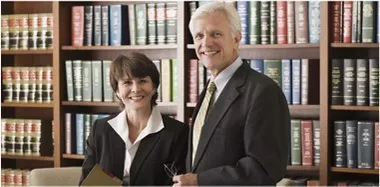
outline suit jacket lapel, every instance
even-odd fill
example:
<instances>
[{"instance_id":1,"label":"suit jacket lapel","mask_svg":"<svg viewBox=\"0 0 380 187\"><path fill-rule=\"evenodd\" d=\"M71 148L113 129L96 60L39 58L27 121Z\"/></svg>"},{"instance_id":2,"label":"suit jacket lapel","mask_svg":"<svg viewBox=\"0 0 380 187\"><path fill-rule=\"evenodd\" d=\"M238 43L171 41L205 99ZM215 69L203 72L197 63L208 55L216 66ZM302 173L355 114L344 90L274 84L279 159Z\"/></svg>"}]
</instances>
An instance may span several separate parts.
<instances>
[{"instance_id":1,"label":"suit jacket lapel","mask_svg":"<svg viewBox=\"0 0 380 187\"><path fill-rule=\"evenodd\" d=\"M143 139L141 141L131 166L130 171L130 183L132 184L136 183L133 181L135 181L141 167L151 151L158 141L160 136L160 133L155 133L147 136Z\"/></svg>"},{"instance_id":2,"label":"suit jacket lapel","mask_svg":"<svg viewBox=\"0 0 380 187\"><path fill-rule=\"evenodd\" d=\"M108 135L109 140L108 144L110 148L110 154L109 152L110 159L112 163L112 168L115 168L112 170L116 173L113 174L121 180L123 179L124 175L124 169L125 155L126 151L125 148L125 144L124 142L116 132L112 129L112 130Z\"/></svg>"},{"instance_id":3,"label":"suit jacket lapel","mask_svg":"<svg viewBox=\"0 0 380 187\"><path fill-rule=\"evenodd\" d=\"M202 157L210 139L215 129L224 115L231 105L239 95L238 88L244 85L246 74L247 68L251 68L245 63L237 69L237 70L233 75L225 87L209 113L206 119L201 133L197 151L195 156L194 163L192 170L194 172L199 162ZM200 108L199 104L196 106Z\"/></svg>"}]
</instances>

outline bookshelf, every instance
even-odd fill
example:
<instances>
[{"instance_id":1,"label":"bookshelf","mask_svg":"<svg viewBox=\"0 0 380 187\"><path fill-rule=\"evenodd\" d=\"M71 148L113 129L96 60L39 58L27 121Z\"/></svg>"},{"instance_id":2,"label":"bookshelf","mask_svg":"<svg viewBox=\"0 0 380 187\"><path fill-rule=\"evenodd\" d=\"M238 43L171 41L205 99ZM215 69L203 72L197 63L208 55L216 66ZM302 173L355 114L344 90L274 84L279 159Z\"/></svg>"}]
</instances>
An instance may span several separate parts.
<instances>
[{"instance_id":1,"label":"bookshelf","mask_svg":"<svg viewBox=\"0 0 380 187\"><path fill-rule=\"evenodd\" d=\"M84 155L65 154L65 113L115 113L119 111L118 104L114 102L75 102L67 101L66 87L65 60L96 60L113 59L119 55L127 53L131 51L142 52L152 59L177 59L177 67L178 74L177 81L178 91L177 102L161 102L157 104L162 113L175 116L181 121L188 122L188 118L191 117L196 103L188 103L188 80L189 74L187 65L190 59L196 58L194 48L188 27L188 23L190 19L189 2L177 2L177 44L153 45L90 46L77 47L71 46L71 7L77 5L102 5L148 3L140 1L120 1L92 2L85 1L81 2L2 2L2 14L54 13L54 31L53 50L17 50L1 51L2 66L52 66L53 78L53 102L40 104L30 103L1 103L2 111L2 118L41 118L54 120L53 128L54 134L54 153L50 156L33 157L2 155L2 163L7 163L2 167L21 168L80 166L84 158ZM378 120L379 116L379 106L347 106L330 104L330 64L332 58L379 58L379 44L358 44L332 43L331 18L332 6L329 2L321 2L321 39L319 44L285 44L263 45L240 45L239 52L242 59L316 59L317 67L319 76L310 78L313 83L319 83L308 87L315 87L318 93L309 105L288 105L292 118L309 119L319 119L321 136L321 159L320 166L287 166L288 172L297 176L301 174L318 177L320 185L331 185L336 179L348 179L352 174L372 178L375 182L379 174L378 169L370 169L336 168L333 164L334 155L333 150L333 121L349 119L353 116L357 119Z\"/></svg>"}]
</instances>

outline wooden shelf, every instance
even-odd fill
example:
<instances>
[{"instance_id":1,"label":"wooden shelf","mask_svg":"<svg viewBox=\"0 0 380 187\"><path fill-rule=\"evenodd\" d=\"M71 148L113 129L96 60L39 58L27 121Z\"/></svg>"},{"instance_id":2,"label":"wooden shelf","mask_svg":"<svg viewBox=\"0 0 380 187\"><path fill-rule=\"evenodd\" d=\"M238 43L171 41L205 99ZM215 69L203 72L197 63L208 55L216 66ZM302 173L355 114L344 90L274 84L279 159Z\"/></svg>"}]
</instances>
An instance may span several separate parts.
<instances>
[{"instance_id":1,"label":"wooden shelf","mask_svg":"<svg viewBox=\"0 0 380 187\"><path fill-rule=\"evenodd\" d=\"M291 116L300 117L313 117L318 118L320 114L320 106L318 105L289 105L289 109Z\"/></svg>"},{"instance_id":2,"label":"wooden shelf","mask_svg":"<svg viewBox=\"0 0 380 187\"><path fill-rule=\"evenodd\" d=\"M319 48L319 44L269 44L267 45L261 44L257 45L241 45L240 44L239 49L290 49L307 48ZM188 44L187 47L189 49L193 49L195 48L194 44Z\"/></svg>"},{"instance_id":3,"label":"wooden shelf","mask_svg":"<svg viewBox=\"0 0 380 187\"><path fill-rule=\"evenodd\" d=\"M336 48L379 48L379 44L377 43L331 43L331 47Z\"/></svg>"},{"instance_id":4,"label":"wooden shelf","mask_svg":"<svg viewBox=\"0 0 380 187\"><path fill-rule=\"evenodd\" d=\"M49 156L22 156L10 155L6 155L2 154L1 157L3 159L7 159L24 160L30 160L47 161L54 161L54 158Z\"/></svg>"},{"instance_id":5,"label":"wooden shelf","mask_svg":"<svg viewBox=\"0 0 380 187\"><path fill-rule=\"evenodd\" d=\"M69 46L62 46L62 50L66 50L68 51L73 50L77 51L78 50L149 50L147 49L151 50L158 49L156 50L169 49L177 49L177 44L165 44L163 45L131 45L113 46L83 46L79 47Z\"/></svg>"},{"instance_id":6,"label":"wooden shelf","mask_svg":"<svg viewBox=\"0 0 380 187\"><path fill-rule=\"evenodd\" d=\"M51 49L47 49L45 50L2 50L1 53L3 55L24 55L41 54L53 54L53 50Z\"/></svg>"},{"instance_id":7,"label":"wooden shelf","mask_svg":"<svg viewBox=\"0 0 380 187\"><path fill-rule=\"evenodd\" d=\"M317 166L296 166L288 165L287 167L287 171L319 171L319 167Z\"/></svg>"},{"instance_id":8,"label":"wooden shelf","mask_svg":"<svg viewBox=\"0 0 380 187\"><path fill-rule=\"evenodd\" d=\"M359 111L379 111L379 106L352 106L336 105L332 105L329 107L333 110L342 110Z\"/></svg>"},{"instance_id":9,"label":"wooden shelf","mask_svg":"<svg viewBox=\"0 0 380 187\"><path fill-rule=\"evenodd\" d=\"M4 107L16 107L33 108L53 108L53 103L1 103L1 106Z\"/></svg>"},{"instance_id":10,"label":"wooden shelf","mask_svg":"<svg viewBox=\"0 0 380 187\"><path fill-rule=\"evenodd\" d=\"M336 172L345 173L349 173L366 174L372 174L379 175L379 169L367 169L351 168L343 168L333 167L332 166L331 171Z\"/></svg>"},{"instance_id":11,"label":"wooden shelf","mask_svg":"<svg viewBox=\"0 0 380 187\"><path fill-rule=\"evenodd\" d=\"M63 154L63 156L61 157L69 159L74 159L83 160L84 159L84 155L70 154Z\"/></svg>"}]
</instances>

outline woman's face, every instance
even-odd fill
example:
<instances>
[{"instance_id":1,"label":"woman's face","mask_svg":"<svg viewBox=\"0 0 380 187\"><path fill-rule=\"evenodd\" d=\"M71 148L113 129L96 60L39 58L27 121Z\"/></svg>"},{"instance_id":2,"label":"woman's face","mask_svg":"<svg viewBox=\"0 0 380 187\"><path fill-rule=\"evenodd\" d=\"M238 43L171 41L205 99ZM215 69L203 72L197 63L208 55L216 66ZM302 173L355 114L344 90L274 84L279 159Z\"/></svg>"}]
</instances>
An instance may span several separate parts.
<instances>
[{"instance_id":1,"label":"woman's face","mask_svg":"<svg viewBox=\"0 0 380 187\"><path fill-rule=\"evenodd\" d=\"M126 76L123 78L118 80L118 90L116 94L125 106L125 107L129 109L136 110L147 108L151 109L151 100L155 92L154 86L151 78L148 76L142 78L138 78Z\"/></svg>"}]
</instances>

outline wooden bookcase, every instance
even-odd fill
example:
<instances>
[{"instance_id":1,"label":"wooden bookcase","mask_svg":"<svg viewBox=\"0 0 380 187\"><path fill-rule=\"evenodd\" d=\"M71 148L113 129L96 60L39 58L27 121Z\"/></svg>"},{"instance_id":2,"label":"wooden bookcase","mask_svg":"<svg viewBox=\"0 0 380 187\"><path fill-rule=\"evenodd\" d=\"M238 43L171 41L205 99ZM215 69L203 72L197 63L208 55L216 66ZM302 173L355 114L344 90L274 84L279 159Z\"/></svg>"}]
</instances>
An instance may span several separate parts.
<instances>
[{"instance_id":1,"label":"wooden bookcase","mask_svg":"<svg viewBox=\"0 0 380 187\"><path fill-rule=\"evenodd\" d=\"M171 58L177 58L178 78L178 97L177 102L163 103L158 104L161 111L166 114L176 114L179 120L187 122L195 107L195 103L187 103L188 83L188 76L187 64L190 59L196 58L194 48L188 27L190 17L189 8L189 2L178 2L177 17L177 44L163 45L132 46L128 45L116 46L105 46L75 47L71 46L71 7L75 5L108 5L115 4L148 3L139 1L82 2L1 2L2 14L41 13L51 12L54 16L54 50L20 51L2 51L2 60L3 66L17 66L44 65L48 64L53 66L54 100L53 104L36 104L2 103L2 118L10 117L15 118L31 117L36 118L48 118L54 120L54 153L52 157L30 157L2 155L3 167L22 168L80 166L83 160L84 155L72 155L64 154L65 130L64 132L65 113L115 113L119 111L118 104L111 102L67 102L66 87L65 60L79 59L84 60L96 60L113 59L119 55L131 51L142 52L152 59ZM310 86L318 89L318 102L307 105L289 105L292 118L319 119L321 130L321 161L320 166L288 166L287 176L312 176L319 179L321 185L331 185L332 181L344 179L370 179L376 181L379 175L379 170L351 169L333 167L333 127L332 122L337 119L346 119L354 117L360 119L379 120L379 107L339 106L330 105L330 90L329 86L330 80L330 63L332 58L379 58L379 44L345 44L331 43L331 5L327 2L321 2L321 37L320 44L250 45L240 45L240 56L244 59L283 59L296 58L317 59L311 63L319 63L319 77L313 77L311 81L319 84Z\"/></svg>"}]
</instances>

